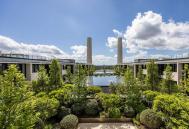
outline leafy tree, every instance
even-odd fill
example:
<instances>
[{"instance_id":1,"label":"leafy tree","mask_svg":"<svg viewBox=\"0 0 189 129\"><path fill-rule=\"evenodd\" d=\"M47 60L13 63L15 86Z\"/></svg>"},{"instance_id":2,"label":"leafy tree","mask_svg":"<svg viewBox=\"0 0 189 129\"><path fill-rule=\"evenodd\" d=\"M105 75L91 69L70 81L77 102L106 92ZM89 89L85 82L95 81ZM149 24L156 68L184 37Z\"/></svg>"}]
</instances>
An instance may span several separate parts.
<instances>
[{"instance_id":1,"label":"leafy tree","mask_svg":"<svg viewBox=\"0 0 189 129\"><path fill-rule=\"evenodd\" d=\"M60 63L57 61L59 60L53 59L51 64L50 67L50 72L49 83L52 89L56 89L62 86L63 84L62 73L62 69Z\"/></svg>"},{"instance_id":2,"label":"leafy tree","mask_svg":"<svg viewBox=\"0 0 189 129\"><path fill-rule=\"evenodd\" d=\"M187 64L185 64L184 66L184 70L183 74L184 72L183 76L184 74L182 81L181 79L181 84L179 86L181 92L186 93L189 95L189 65Z\"/></svg>"},{"instance_id":3,"label":"leafy tree","mask_svg":"<svg viewBox=\"0 0 189 129\"><path fill-rule=\"evenodd\" d=\"M82 65L78 65L77 64L75 73L73 77L74 90L74 94L75 102L81 102L85 99L87 94L86 81L86 71L85 67L82 66Z\"/></svg>"},{"instance_id":4,"label":"leafy tree","mask_svg":"<svg viewBox=\"0 0 189 129\"><path fill-rule=\"evenodd\" d=\"M135 108L135 112L139 112L144 109L144 105L143 105L141 100L142 88L141 84L135 77L134 79L133 71L129 68L127 68L124 76L124 84L117 87L118 89L116 90L118 94L121 94L126 97L125 105L126 104L128 106L133 108L134 110Z\"/></svg>"},{"instance_id":5,"label":"leafy tree","mask_svg":"<svg viewBox=\"0 0 189 129\"><path fill-rule=\"evenodd\" d=\"M162 81L161 83L162 91L170 94L175 91L176 91L176 85L173 83L172 78L172 67L169 65L167 65L165 70L164 73L165 77Z\"/></svg>"},{"instance_id":6,"label":"leafy tree","mask_svg":"<svg viewBox=\"0 0 189 129\"><path fill-rule=\"evenodd\" d=\"M146 81L146 85L152 90L157 90L159 85L159 81L158 70L158 66L159 65L155 64L154 60L151 60L150 63L147 64L147 72Z\"/></svg>"},{"instance_id":7,"label":"leafy tree","mask_svg":"<svg viewBox=\"0 0 189 129\"><path fill-rule=\"evenodd\" d=\"M138 70L137 77L139 81L143 82L144 81L144 77L142 67L143 66L139 65Z\"/></svg>"},{"instance_id":8,"label":"leafy tree","mask_svg":"<svg viewBox=\"0 0 189 129\"><path fill-rule=\"evenodd\" d=\"M65 80L66 83L71 84L73 83L73 75L71 71L71 67L67 67L66 71Z\"/></svg>"},{"instance_id":9,"label":"leafy tree","mask_svg":"<svg viewBox=\"0 0 189 129\"><path fill-rule=\"evenodd\" d=\"M37 116L35 111L34 109L35 105L32 103L27 103L27 101L31 96L31 94L28 90L27 86L25 82L25 78L23 74L19 71L17 69L16 65L10 65L7 71L5 71L4 76L1 76L0 79L0 128L3 129L23 129L27 128L28 129L33 128L34 125L37 120Z\"/></svg>"},{"instance_id":10,"label":"leafy tree","mask_svg":"<svg viewBox=\"0 0 189 129\"><path fill-rule=\"evenodd\" d=\"M116 75L120 76L124 76L124 74L126 70L127 69L122 66L118 65L117 65L115 66L114 67L114 71Z\"/></svg>"},{"instance_id":11,"label":"leafy tree","mask_svg":"<svg viewBox=\"0 0 189 129\"><path fill-rule=\"evenodd\" d=\"M46 70L44 66L40 66L38 73L38 77L37 80L32 82L33 86L32 84L33 88L33 90L38 93L39 92L44 92L49 91L49 78L47 74Z\"/></svg>"}]
</instances>

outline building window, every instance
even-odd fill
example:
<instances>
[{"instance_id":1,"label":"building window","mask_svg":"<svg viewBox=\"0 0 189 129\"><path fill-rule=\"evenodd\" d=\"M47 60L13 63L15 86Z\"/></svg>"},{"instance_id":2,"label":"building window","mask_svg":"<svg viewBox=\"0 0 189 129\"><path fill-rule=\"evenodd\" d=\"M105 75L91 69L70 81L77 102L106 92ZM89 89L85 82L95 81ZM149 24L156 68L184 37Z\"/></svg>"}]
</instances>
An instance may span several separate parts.
<instances>
[{"instance_id":1,"label":"building window","mask_svg":"<svg viewBox=\"0 0 189 129\"><path fill-rule=\"evenodd\" d=\"M39 68L39 64L32 64L32 72L34 73L38 72Z\"/></svg>"}]
</instances>

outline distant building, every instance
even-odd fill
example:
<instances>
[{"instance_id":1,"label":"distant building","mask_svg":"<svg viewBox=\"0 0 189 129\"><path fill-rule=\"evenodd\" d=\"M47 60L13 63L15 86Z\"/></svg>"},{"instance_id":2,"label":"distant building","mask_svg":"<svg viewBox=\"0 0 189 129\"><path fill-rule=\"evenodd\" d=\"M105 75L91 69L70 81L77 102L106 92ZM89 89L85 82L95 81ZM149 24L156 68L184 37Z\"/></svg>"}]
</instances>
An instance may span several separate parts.
<instances>
[{"instance_id":1,"label":"distant building","mask_svg":"<svg viewBox=\"0 0 189 129\"><path fill-rule=\"evenodd\" d=\"M49 65L51 64L51 60L47 58L40 56L36 56L21 54L5 54L1 53L0 56L0 73L1 73L9 67L7 66L11 64L15 64L17 65L19 70L24 74L27 80L32 81L30 80L35 80L37 77L37 72L39 69L39 67L40 65L44 65L47 70L48 73L49 69ZM65 74L68 67L68 65L71 69L71 72L75 72L74 71L75 60L73 59L58 59L62 67L62 73Z\"/></svg>"},{"instance_id":2,"label":"distant building","mask_svg":"<svg viewBox=\"0 0 189 129\"><path fill-rule=\"evenodd\" d=\"M184 67L185 64L189 64L189 57L184 57L186 58L166 58L158 59L154 59L155 63L158 64L158 68L159 76L163 78L165 78L164 72L167 64L169 64L172 68L173 74L172 72L172 77L173 81L177 82L177 84L179 84L182 78ZM138 59L134 60L134 62L130 63L121 64L124 65L133 67L134 72L134 76L136 77L138 70L139 66L142 66L143 74L147 75L147 70L146 66L150 61L152 59Z\"/></svg>"}]
</instances>

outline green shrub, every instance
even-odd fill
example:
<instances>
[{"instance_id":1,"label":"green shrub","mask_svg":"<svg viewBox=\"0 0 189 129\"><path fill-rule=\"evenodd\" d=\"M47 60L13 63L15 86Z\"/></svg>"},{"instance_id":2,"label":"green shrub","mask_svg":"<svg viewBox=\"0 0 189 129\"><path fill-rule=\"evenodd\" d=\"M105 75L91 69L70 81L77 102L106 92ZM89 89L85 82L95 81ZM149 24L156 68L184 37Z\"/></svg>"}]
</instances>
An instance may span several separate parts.
<instances>
[{"instance_id":1,"label":"green shrub","mask_svg":"<svg viewBox=\"0 0 189 129\"><path fill-rule=\"evenodd\" d=\"M74 103L71 107L72 113L76 115L82 115L84 112L85 104L81 103Z\"/></svg>"},{"instance_id":2,"label":"green shrub","mask_svg":"<svg viewBox=\"0 0 189 129\"><path fill-rule=\"evenodd\" d=\"M160 95L155 98L154 102L153 109L161 114L161 116L164 121L167 128L179 129L184 128L189 128L189 98L185 96L177 95L171 95L163 94L165 95Z\"/></svg>"},{"instance_id":3,"label":"green shrub","mask_svg":"<svg viewBox=\"0 0 189 129\"><path fill-rule=\"evenodd\" d=\"M100 102L102 106L105 110L106 111L109 109L107 108L120 107L120 104L121 100L120 96L119 96L115 94L110 94L102 93L98 93L96 97L96 99Z\"/></svg>"},{"instance_id":4,"label":"green shrub","mask_svg":"<svg viewBox=\"0 0 189 129\"><path fill-rule=\"evenodd\" d=\"M108 111L109 117L112 118L120 118L121 117L121 113L119 108L109 108Z\"/></svg>"},{"instance_id":5,"label":"green shrub","mask_svg":"<svg viewBox=\"0 0 189 129\"><path fill-rule=\"evenodd\" d=\"M50 97L55 98L58 100L59 100L59 101L61 105L65 104L66 105L72 103L72 99L73 93L72 95L73 89L73 85L68 84L63 87L52 91L49 93L49 95Z\"/></svg>"},{"instance_id":6,"label":"green shrub","mask_svg":"<svg viewBox=\"0 0 189 129\"><path fill-rule=\"evenodd\" d=\"M78 119L77 116L71 114L66 116L61 120L60 124L63 129L76 129L78 123Z\"/></svg>"},{"instance_id":7,"label":"green shrub","mask_svg":"<svg viewBox=\"0 0 189 129\"><path fill-rule=\"evenodd\" d=\"M144 91L143 94L146 100L149 101L153 101L155 97L161 94L160 92L148 90L146 91Z\"/></svg>"},{"instance_id":8,"label":"green shrub","mask_svg":"<svg viewBox=\"0 0 189 129\"><path fill-rule=\"evenodd\" d=\"M142 111L140 115L140 122L146 126L151 129L156 129L160 127L162 123L161 118L154 110L150 109L145 109L147 110Z\"/></svg>"},{"instance_id":9,"label":"green shrub","mask_svg":"<svg viewBox=\"0 0 189 129\"><path fill-rule=\"evenodd\" d=\"M124 115L127 117L131 118L135 116L135 112L133 108L129 106L126 105L124 108Z\"/></svg>"},{"instance_id":10,"label":"green shrub","mask_svg":"<svg viewBox=\"0 0 189 129\"><path fill-rule=\"evenodd\" d=\"M101 87L97 86L89 86L88 85L87 90L88 95L95 95L97 93L102 92L102 91Z\"/></svg>"},{"instance_id":11,"label":"green shrub","mask_svg":"<svg viewBox=\"0 0 189 129\"><path fill-rule=\"evenodd\" d=\"M98 107L98 101L97 103L96 99L91 99L86 102L85 111L86 115L92 116L96 116L98 113L99 112Z\"/></svg>"},{"instance_id":12,"label":"green shrub","mask_svg":"<svg viewBox=\"0 0 189 129\"><path fill-rule=\"evenodd\" d=\"M70 114L71 114L71 109L69 108L64 107L66 106L61 106L59 110L58 111L58 118L62 119L64 117Z\"/></svg>"},{"instance_id":13,"label":"green shrub","mask_svg":"<svg viewBox=\"0 0 189 129\"><path fill-rule=\"evenodd\" d=\"M57 113L58 108L59 106L59 102L58 100L54 98L49 98L48 96L44 96L42 97L34 98L30 101L33 102L34 102L36 106L35 109L40 115L38 116L43 120L45 120L51 117L56 115Z\"/></svg>"},{"instance_id":14,"label":"green shrub","mask_svg":"<svg viewBox=\"0 0 189 129\"><path fill-rule=\"evenodd\" d=\"M47 74L47 72L44 66L40 66L39 68L37 80L32 81L32 85L33 91L37 92L35 93L42 92L48 92L49 90L49 78Z\"/></svg>"},{"instance_id":15,"label":"green shrub","mask_svg":"<svg viewBox=\"0 0 189 129\"><path fill-rule=\"evenodd\" d=\"M16 65L9 65L7 70L5 71L4 72L3 76L0 75L0 128L3 129L12 129L23 128L32 129L37 121L38 115L35 110L35 104L32 102L27 100L31 100L33 93L28 90L29 88L25 80L24 74L23 74L19 71L18 70Z\"/></svg>"}]
</instances>

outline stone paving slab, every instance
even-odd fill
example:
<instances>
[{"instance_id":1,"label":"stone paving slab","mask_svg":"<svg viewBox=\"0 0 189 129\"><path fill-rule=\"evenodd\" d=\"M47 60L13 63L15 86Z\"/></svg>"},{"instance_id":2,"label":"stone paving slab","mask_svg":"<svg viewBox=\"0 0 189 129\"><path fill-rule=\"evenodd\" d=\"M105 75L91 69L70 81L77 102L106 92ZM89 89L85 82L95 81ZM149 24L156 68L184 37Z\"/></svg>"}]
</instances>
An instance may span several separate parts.
<instances>
[{"instance_id":1,"label":"stone paving slab","mask_svg":"<svg viewBox=\"0 0 189 129\"><path fill-rule=\"evenodd\" d=\"M81 123L78 125L78 129L136 129L138 128L131 123Z\"/></svg>"}]
</instances>

